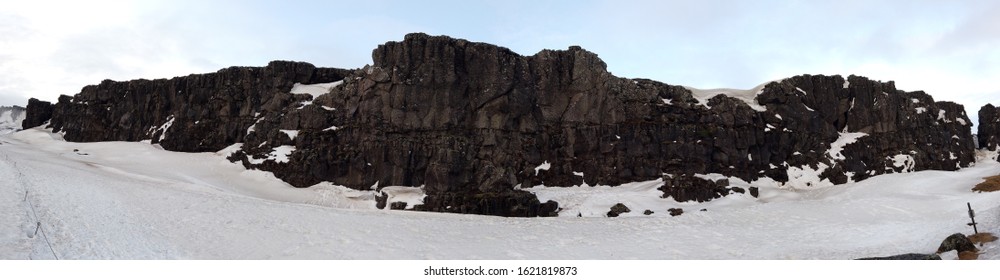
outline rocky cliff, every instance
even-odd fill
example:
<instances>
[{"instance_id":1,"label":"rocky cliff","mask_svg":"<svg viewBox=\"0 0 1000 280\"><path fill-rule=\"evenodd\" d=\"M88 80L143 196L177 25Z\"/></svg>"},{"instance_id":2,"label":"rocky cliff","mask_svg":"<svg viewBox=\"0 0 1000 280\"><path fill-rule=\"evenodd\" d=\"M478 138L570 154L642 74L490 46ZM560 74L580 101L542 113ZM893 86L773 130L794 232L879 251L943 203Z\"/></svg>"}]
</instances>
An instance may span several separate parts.
<instances>
[{"instance_id":1,"label":"rocky cliff","mask_svg":"<svg viewBox=\"0 0 1000 280\"><path fill-rule=\"evenodd\" d=\"M643 79L626 79L612 75L597 55L578 47L523 56L501 47L440 36L409 34L401 41L382 44L372 52L374 64L354 71L313 67L303 63L276 62L264 68L227 68L216 73L153 81L106 82L85 88L76 97L63 96L55 106L51 124L71 141L150 140L175 151L215 151L234 143L242 143L230 159L266 171L300 188L326 181L362 190L387 186L422 186L427 195L419 210L518 216L548 216L559 210L555 202L539 202L532 194L519 189L533 186L610 185L682 175L718 173L751 181L765 176L793 187L812 187L860 180L879 174L930 169L953 170L970 165L974 159L970 122L961 105L935 101L927 93L898 91L892 82L879 82L856 76L798 76L765 84L750 90L699 90ZM723 195L726 189L698 191L680 183L692 180L668 180L662 189L671 199L704 201Z\"/></svg>"},{"instance_id":2,"label":"rocky cliff","mask_svg":"<svg viewBox=\"0 0 1000 280\"><path fill-rule=\"evenodd\" d=\"M978 138L979 148L981 148L996 151L1000 145L1000 108L995 107L991 104L987 104L979 110L979 123L977 136Z\"/></svg>"},{"instance_id":3,"label":"rocky cliff","mask_svg":"<svg viewBox=\"0 0 1000 280\"><path fill-rule=\"evenodd\" d=\"M54 132L65 132L65 139L69 141L87 142L98 141L134 141L149 140L153 143L158 143L168 150L188 152L217 151L234 143L242 142L247 128L256 121L255 117L269 110L281 110L295 99L287 90L297 83L317 83L341 80L349 71L335 68L317 68L307 63L275 61L264 67L229 67L215 73L192 75L170 79L140 80L121 82L106 80L97 85L86 86L75 96L60 96L53 109L51 122Z\"/></svg>"},{"instance_id":4,"label":"rocky cliff","mask_svg":"<svg viewBox=\"0 0 1000 280\"><path fill-rule=\"evenodd\" d=\"M30 98L26 110L26 115L22 123L22 128L33 128L42 125L51 120L54 106L51 102L42 101L35 98Z\"/></svg>"}]
</instances>

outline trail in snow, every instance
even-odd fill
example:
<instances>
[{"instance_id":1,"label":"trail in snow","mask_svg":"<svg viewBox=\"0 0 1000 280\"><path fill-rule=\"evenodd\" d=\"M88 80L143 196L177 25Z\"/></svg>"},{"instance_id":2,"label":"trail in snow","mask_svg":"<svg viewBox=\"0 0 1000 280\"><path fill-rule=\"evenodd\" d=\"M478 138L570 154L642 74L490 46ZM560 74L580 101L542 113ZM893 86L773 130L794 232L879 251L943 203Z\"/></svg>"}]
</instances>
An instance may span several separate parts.
<instances>
[{"instance_id":1,"label":"trail in snow","mask_svg":"<svg viewBox=\"0 0 1000 280\"><path fill-rule=\"evenodd\" d=\"M998 174L1000 164L990 160L956 172L929 171L879 176L857 183L807 190L792 191L775 187L763 188L760 200L737 194L703 204L679 203L656 197L655 182L641 182L620 187L528 188L542 197L558 200L566 212L607 211L606 203L623 202L634 211L618 218L578 218L573 215L555 218L514 218L401 211L375 210L371 194L326 184L307 189L295 189L265 173L246 170L214 153L172 153L144 143L68 143L45 131L34 128L0 139L0 177L0 259L44 258L50 254L38 238L26 238L34 223L22 198L27 188L56 254L63 259L633 259L847 259L908 253L932 253L944 237L956 232L972 233L966 224L965 202L971 202L979 214L980 230L998 233L1000 193L972 193L970 188L986 176ZM644 207L683 207L685 214L673 218L658 209L653 216L640 215ZM982 258L1000 259L996 245L984 246Z\"/></svg>"}]
</instances>

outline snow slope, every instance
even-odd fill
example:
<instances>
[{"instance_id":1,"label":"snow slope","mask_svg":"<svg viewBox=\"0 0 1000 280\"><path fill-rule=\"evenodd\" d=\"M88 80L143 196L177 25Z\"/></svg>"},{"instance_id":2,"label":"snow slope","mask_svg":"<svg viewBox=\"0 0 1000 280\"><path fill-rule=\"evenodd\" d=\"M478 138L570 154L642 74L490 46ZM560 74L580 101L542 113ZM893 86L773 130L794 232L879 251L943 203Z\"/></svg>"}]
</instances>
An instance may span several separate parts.
<instances>
[{"instance_id":1,"label":"snow slope","mask_svg":"<svg viewBox=\"0 0 1000 280\"><path fill-rule=\"evenodd\" d=\"M983 177L1000 173L1000 164L985 159L973 167L954 172L929 171L878 176L858 183L807 190L782 189L772 182L732 182L737 185L762 187L760 200L737 194L703 204L681 203L659 198L655 181L634 183L618 187L526 188L543 198L558 200L565 214L555 218L516 218L384 210L375 209L373 191L357 191L325 183L306 189L295 189L264 172L247 170L224 159L222 153L179 153L165 151L154 145L127 142L73 143L62 141L59 135L33 128L0 138L0 259L354 259L842 259L910 253L930 253L952 232L972 233L966 225L965 201L976 207L981 231L1000 232L1000 193L974 194L969 189ZM576 217L576 213L597 216L619 201L633 210L619 218ZM412 202L422 197L415 188L385 187L395 198ZM983 258L998 259L1000 249L988 244L983 250ZM684 208L683 216L667 216L665 208ZM33 235L37 221L42 224L40 235ZM641 214L645 208L657 212L649 217Z\"/></svg>"},{"instance_id":2,"label":"snow slope","mask_svg":"<svg viewBox=\"0 0 1000 280\"><path fill-rule=\"evenodd\" d=\"M21 124L24 120L26 116L23 112L19 110L15 112L15 109L8 107L0 107L0 135L3 135L15 132L21 128Z\"/></svg>"}]
</instances>

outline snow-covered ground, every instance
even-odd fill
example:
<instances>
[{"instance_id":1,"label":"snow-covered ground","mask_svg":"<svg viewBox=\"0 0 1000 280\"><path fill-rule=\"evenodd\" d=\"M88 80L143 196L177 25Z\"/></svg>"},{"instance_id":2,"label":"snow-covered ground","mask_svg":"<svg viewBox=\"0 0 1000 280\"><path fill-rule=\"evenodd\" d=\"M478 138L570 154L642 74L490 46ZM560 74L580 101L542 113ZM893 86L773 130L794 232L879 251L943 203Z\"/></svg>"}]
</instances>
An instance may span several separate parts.
<instances>
[{"instance_id":1,"label":"snow-covered ground","mask_svg":"<svg viewBox=\"0 0 1000 280\"><path fill-rule=\"evenodd\" d=\"M25 120L26 114L22 112L24 111L18 110L15 111L15 108L8 107L4 107L0 106L0 135L3 135L15 132L21 128L21 122Z\"/></svg>"},{"instance_id":2,"label":"snow-covered ground","mask_svg":"<svg viewBox=\"0 0 1000 280\"><path fill-rule=\"evenodd\" d=\"M969 201L977 211L980 231L1000 232L1000 193L973 193L970 189L984 177L1000 173L1000 163L984 159L974 167L954 172L930 171L878 176L861 182L806 190L787 189L766 180L751 182L731 180L737 186L762 188L759 200L739 193L705 203L681 203L659 197L657 181L632 183L617 187L585 186L567 188L527 187L541 198L557 200L564 209L560 218L512 218L374 209L374 192L353 190L325 183L306 189L295 189L265 172L248 170L225 160L222 153L170 153L150 144L125 142L75 143L62 141L59 135L35 128L0 137L0 259L302 259L843 259L911 253L932 253L943 239L954 232L971 233L965 205ZM412 203L423 195L417 188L386 187L391 198ZM619 201L633 210L617 218L598 217ZM983 258L1000 259L1000 248L994 243L983 247ZM668 216L666 208L684 208L684 215ZM655 212L652 216L641 215L646 208ZM35 236L37 222L42 228Z\"/></svg>"}]
</instances>

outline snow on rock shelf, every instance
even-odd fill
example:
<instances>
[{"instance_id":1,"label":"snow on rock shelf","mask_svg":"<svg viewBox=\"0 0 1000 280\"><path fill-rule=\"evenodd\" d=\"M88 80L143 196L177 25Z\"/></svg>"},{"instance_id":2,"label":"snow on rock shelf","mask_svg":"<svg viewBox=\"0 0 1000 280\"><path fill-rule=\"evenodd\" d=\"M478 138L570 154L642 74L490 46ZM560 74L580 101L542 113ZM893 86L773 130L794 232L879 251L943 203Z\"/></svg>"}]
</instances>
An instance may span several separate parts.
<instances>
[{"instance_id":1,"label":"snow on rock shelf","mask_svg":"<svg viewBox=\"0 0 1000 280\"><path fill-rule=\"evenodd\" d=\"M693 97L697 100L700 105L710 108L708 105L710 99L718 95L724 95L738 99L744 102L753 109L760 112L766 111L766 108L757 102L756 98L762 91L765 86L772 82L767 82L748 90L728 89L698 89L690 87L684 87L691 92ZM664 102L669 104L673 102L664 101Z\"/></svg>"}]
</instances>

